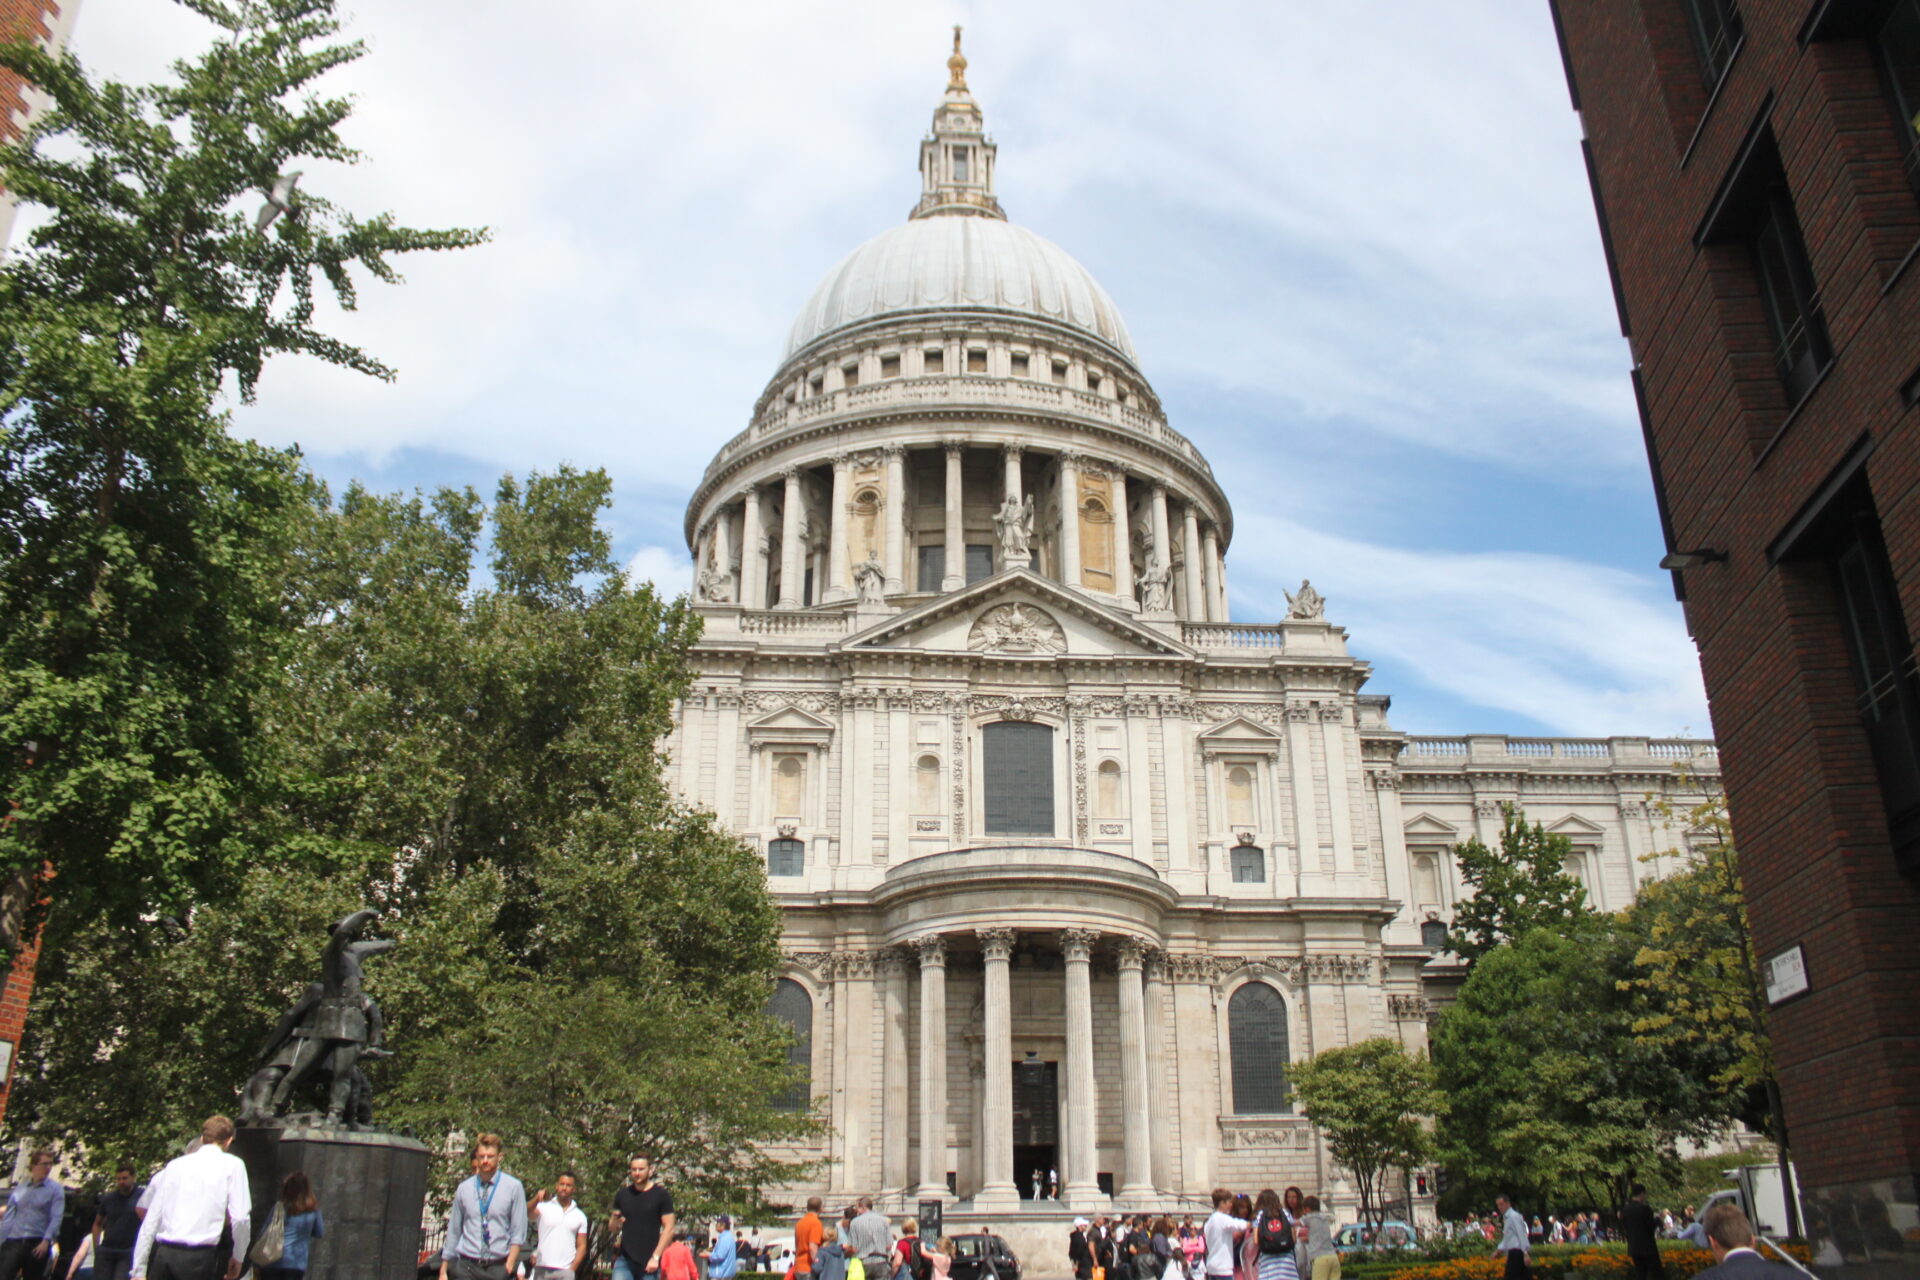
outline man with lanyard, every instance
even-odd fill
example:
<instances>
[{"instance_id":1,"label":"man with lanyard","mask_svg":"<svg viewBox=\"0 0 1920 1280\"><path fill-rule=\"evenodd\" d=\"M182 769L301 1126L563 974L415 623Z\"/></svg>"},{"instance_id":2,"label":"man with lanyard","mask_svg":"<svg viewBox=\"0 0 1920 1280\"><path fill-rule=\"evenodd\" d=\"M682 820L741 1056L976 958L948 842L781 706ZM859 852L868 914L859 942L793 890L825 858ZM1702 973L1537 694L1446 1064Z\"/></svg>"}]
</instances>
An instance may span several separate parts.
<instances>
[{"instance_id":1,"label":"man with lanyard","mask_svg":"<svg viewBox=\"0 0 1920 1280\"><path fill-rule=\"evenodd\" d=\"M1763 1258L1754 1247L1755 1235L1749 1222L1739 1207L1730 1201L1711 1205L1701 1216L1708 1243L1717 1265L1697 1273L1695 1280L1800 1280L1799 1273L1789 1266Z\"/></svg>"},{"instance_id":2,"label":"man with lanyard","mask_svg":"<svg viewBox=\"0 0 1920 1280\"><path fill-rule=\"evenodd\" d=\"M586 1257L589 1226L585 1213L573 1200L578 1180L570 1171L556 1178L554 1198L550 1201L544 1188L537 1193L533 1203L534 1257L533 1280L573 1280Z\"/></svg>"},{"instance_id":3,"label":"man with lanyard","mask_svg":"<svg viewBox=\"0 0 1920 1280\"><path fill-rule=\"evenodd\" d=\"M439 1280L505 1280L516 1273L520 1252L527 1236L528 1208L523 1185L516 1177L499 1171L504 1143L497 1134L483 1133L475 1140L472 1161L474 1175L458 1185L448 1219Z\"/></svg>"},{"instance_id":4,"label":"man with lanyard","mask_svg":"<svg viewBox=\"0 0 1920 1280\"><path fill-rule=\"evenodd\" d=\"M717 1220L710 1249L703 1255L707 1263L709 1280L732 1280L738 1274L738 1259L730 1217L723 1215Z\"/></svg>"},{"instance_id":5,"label":"man with lanyard","mask_svg":"<svg viewBox=\"0 0 1920 1280\"><path fill-rule=\"evenodd\" d=\"M251 1200L245 1164L228 1151L236 1132L232 1120L218 1114L204 1121L198 1146L167 1164L147 1190L149 1209L141 1221L130 1271L133 1280L213 1280L222 1274L229 1280L237 1279L251 1238ZM220 1243L230 1232L231 1244L223 1266Z\"/></svg>"},{"instance_id":6,"label":"man with lanyard","mask_svg":"<svg viewBox=\"0 0 1920 1280\"><path fill-rule=\"evenodd\" d=\"M629 1184L616 1191L609 1230L620 1235L620 1243L613 1269L613 1280L641 1280L659 1271L662 1250L672 1241L675 1218L671 1196L665 1187L654 1182L650 1158L637 1154L629 1162Z\"/></svg>"},{"instance_id":7,"label":"man with lanyard","mask_svg":"<svg viewBox=\"0 0 1920 1280\"><path fill-rule=\"evenodd\" d=\"M1534 1280L1529 1264L1530 1246L1527 1223L1524 1218L1513 1206L1509 1197L1502 1195L1497 1197L1496 1204L1502 1216L1502 1233L1492 1256L1497 1259L1505 1256L1504 1280Z\"/></svg>"},{"instance_id":8,"label":"man with lanyard","mask_svg":"<svg viewBox=\"0 0 1920 1280\"><path fill-rule=\"evenodd\" d=\"M114 1188L100 1197L92 1230L93 1239L94 1273L97 1280L127 1280L141 1219L145 1213L138 1205L147 1188L137 1184L133 1165L123 1162L117 1169Z\"/></svg>"},{"instance_id":9,"label":"man with lanyard","mask_svg":"<svg viewBox=\"0 0 1920 1280\"><path fill-rule=\"evenodd\" d=\"M0 1279L13 1280L23 1275L30 1280L43 1280L64 1212L64 1188L50 1177L53 1161L52 1152L42 1148L31 1154L29 1181L14 1187L0 1216Z\"/></svg>"}]
</instances>

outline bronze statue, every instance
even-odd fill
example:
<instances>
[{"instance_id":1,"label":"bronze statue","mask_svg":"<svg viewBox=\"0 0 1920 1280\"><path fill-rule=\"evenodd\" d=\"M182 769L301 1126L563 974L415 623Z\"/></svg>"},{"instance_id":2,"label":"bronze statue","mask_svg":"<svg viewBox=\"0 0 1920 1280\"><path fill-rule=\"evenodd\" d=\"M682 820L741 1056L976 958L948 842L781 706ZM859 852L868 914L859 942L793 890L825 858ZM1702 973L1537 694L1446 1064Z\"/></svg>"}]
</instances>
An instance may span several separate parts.
<instances>
[{"instance_id":1,"label":"bronze statue","mask_svg":"<svg viewBox=\"0 0 1920 1280\"><path fill-rule=\"evenodd\" d=\"M333 925L322 959L321 980L309 984L301 999L285 1013L258 1052L259 1066L247 1084L240 1119L249 1124L273 1123L288 1110L298 1091L325 1078L327 1089L326 1122L360 1126L371 1122L371 1089L358 1064L361 1059L392 1056L383 1046L383 1021L379 1006L361 990L362 960L394 948L393 939L357 940L376 913L363 909Z\"/></svg>"}]
</instances>

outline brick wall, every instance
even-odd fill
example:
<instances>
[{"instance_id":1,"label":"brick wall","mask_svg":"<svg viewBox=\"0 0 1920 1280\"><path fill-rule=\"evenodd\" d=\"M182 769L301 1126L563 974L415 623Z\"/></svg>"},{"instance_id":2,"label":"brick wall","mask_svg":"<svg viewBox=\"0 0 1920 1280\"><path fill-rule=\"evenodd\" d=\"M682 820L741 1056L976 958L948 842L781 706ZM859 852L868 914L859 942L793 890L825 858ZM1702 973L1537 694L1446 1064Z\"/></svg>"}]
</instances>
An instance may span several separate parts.
<instances>
[{"instance_id":1,"label":"brick wall","mask_svg":"<svg viewBox=\"0 0 1920 1280\"><path fill-rule=\"evenodd\" d=\"M47 0L0 0L0 40L11 41L25 37L44 40L52 36L52 25L61 8ZM0 71L0 138L11 138L15 133L15 124L26 105L22 96L23 85L17 77L8 72Z\"/></svg>"},{"instance_id":2,"label":"brick wall","mask_svg":"<svg viewBox=\"0 0 1920 1280\"><path fill-rule=\"evenodd\" d=\"M1775 1009L1770 1022L1801 1183L1816 1194L1888 1179L1894 1200L1912 1201L1920 1138L1920 883L1896 869L1874 760L1864 736L1831 574L1818 564L1770 564L1766 552L1865 434L1877 443L1865 473L1884 531L1910 633L1920 635L1920 434L1899 390L1920 363L1920 198L1905 179L1897 128L1867 41L1857 34L1802 40L1802 24L1819 5L1743 0L1744 39L1716 89L1705 84L1679 0L1550 0L1590 154L1590 172L1645 399L1654 478L1662 484L1676 548L1725 548L1729 561L1684 572L1687 619L1701 656L1760 955L1801 943L1813 981L1811 994ZM1788 404L1751 261L1743 245L1696 246L1696 234L1763 117L1775 138L1837 355L1825 376L1796 407Z\"/></svg>"}]
</instances>

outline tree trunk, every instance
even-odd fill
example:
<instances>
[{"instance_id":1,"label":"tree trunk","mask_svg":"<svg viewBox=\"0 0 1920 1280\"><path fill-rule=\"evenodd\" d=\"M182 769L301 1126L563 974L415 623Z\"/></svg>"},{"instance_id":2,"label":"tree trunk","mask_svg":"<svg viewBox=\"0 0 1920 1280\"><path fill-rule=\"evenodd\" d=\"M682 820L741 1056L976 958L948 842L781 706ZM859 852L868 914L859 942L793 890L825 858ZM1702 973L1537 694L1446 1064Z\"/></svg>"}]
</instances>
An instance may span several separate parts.
<instances>
[{"instance_id":1,"label":"tree trunk","mask_svg":"<svg viewBox=\"0 0 1920 1280\"><path fill-rule=\"evenodd\" d=\"M1766 1081L1766 1089L1782 1184L1783 1203L1787 1217L1788 1235L1789 1240L1802 1240L1804 1236L1792 1171L1783 1104L1776 1080L1770 1073Z\"/></svg>"}]
</instances>

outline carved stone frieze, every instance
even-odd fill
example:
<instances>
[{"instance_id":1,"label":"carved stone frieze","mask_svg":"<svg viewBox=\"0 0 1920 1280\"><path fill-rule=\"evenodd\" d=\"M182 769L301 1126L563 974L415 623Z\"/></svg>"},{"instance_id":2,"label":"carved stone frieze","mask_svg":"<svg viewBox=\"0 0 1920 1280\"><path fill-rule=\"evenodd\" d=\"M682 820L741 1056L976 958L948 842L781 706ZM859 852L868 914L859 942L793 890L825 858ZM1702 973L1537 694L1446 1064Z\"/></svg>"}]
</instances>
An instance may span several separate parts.
<instances>
[{"instance_id":1,"label":"carved stone frieze","mask_svg":"<svg viewBox=\"0 0 1920 1280\"><path fill-rule=\"evenodd\" d=\"M1119 969L1123 970L1143 968L1148 957L1154 950L1150 943L1136 937L1124 937L1116 945L1115 951Z\"/></svg>"},{"instance_id":2,"label":"carved stone frieze","mask_svg":"<svg viewBox=\"0 0 1920 1280\"><path fill-rule=\"evenodd\" d=\"M1389 1013L1394 1021L1426 1021L1432 1012L1431 1003L1424 997L1415 995L1393 994L1388 997Z\"/></svg>"},{"instance_id":3,"label":"carved stone frieze","mask_svg":"<svg viewBox=\"0 0 1920 1280\"><path fill-rule=\"evenodd\" d=\"M1282 1121L1246 1122L1223 1116L1221 1126L1221 1145L1225 1150L1248 1149L1286 1149L1304 1151L1310 1149L1310 1131L1304 1122L1289 1123Z\"/></svg>"},{"instance_id":4,"label":"carved stone frieze","mask_svg":"<svg viewBox=\"0 0 1920 1280\"><path fill-rule=\"evenodd\" d=\"M1368 768L1367 773L1368 782L1375 790L1384 791L1398 790L1400 785L1400 777L1396 769L1390 768Z\"/></svg>"},{"instance_id":5,"label":"carved stone frieze","mask_svg":"<svg viewBox=\"0 0 1920 1280\"><path fill-rule=\"evenodd\" d=\"M830 976L833 953L826 951L789 950L783 952L783 958L789 963L806 969L823 978Z\"/></svg>"},{"instance_id":6,"label":"carved stone frieze","mask_svg":"<svg viewBox=\"0 0 1920 1280\"><path fill-rule=\"evenodd\" d=\"M1239 718L1258 724L1273 725L1279 722L1283 708L1282 704L1265 702L1198 702L1193 705L1193 718L1208 722L1218 722Z\"/></svg>"},{"instance_id":7,"label":"carved stone frieze","mask_svg":"<svg viewBox=\"0 0 1920 1280\"><path fill-rule=\"evenodd\" d=\"M969 706L974 713L982 715L998 714L1008 719L1030 720L1037 715L1063 716L1066 710L1066 699L1055 696L1017 696L986 695L973 697Z\"/></svg>"},{"instance_id":8,"label":"carved stone frieze","mask_svg":"<svg viewBox=\"0 0 1920 1280\"><path fill-rule=\"evenodd\" d=\"M802 690L753 690L741 695L741 705L747 710L755 712L771 712L793 707L812 714L824 714L837 713L841 706L841 695L833 692Z\"/></svg>"},{"instance_id":9,"label":"carved stone frieze","mask_svg":"<svg viewBox=\"0 0 1920 1280\"><path fill-rule=\"evenodd\" d=\"M1071 715L1072 757L1072 777L1074 808L1074 829L1076 842L1083 845L1089 840L1089 787L1087 757L1087 708L1090 700L1082 695L1067 698Z\"/></svg>"}]
</instances>

